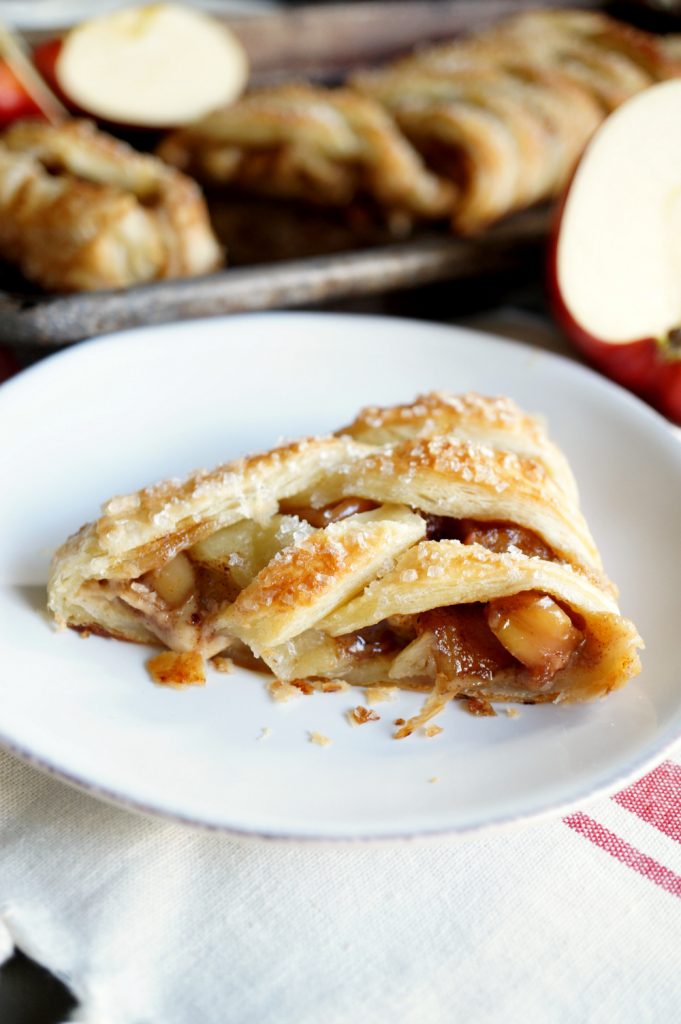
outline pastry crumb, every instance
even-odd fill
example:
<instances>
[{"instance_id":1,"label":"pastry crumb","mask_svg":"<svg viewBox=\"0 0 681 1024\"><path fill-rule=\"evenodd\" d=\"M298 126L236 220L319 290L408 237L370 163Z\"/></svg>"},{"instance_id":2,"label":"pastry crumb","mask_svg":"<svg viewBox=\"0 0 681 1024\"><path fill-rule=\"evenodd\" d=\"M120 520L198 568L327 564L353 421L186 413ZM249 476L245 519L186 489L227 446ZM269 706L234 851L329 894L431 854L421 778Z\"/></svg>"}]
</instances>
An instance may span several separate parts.
<instances>
[{"instance_id":1,"label":"pastry crumb","mask_svg":"<svg viewBox=\"0 0 681 1024\"><path fill-rule=\"evenodd\" d=\"M321 733L316 731L310 731L308 735L309 742L319 746L325 747L331 745L333 741L328 737Z\"/></svg>"},{"instance_id":2,"label":"pastry crumb","mask_svg":"<svg viewBox=\"0 0 681 1024\"><path fill-rule=\"evenodd\" d=\"M278 679L274 679L267 686L268 691L273 700L280 703L288 701L294 698L299 698L301 695L301 690L290 683Z\"/></svg>"},{"instance_id":3,"label":"pastry crumb","mask_svg":"<svg viewBox=\"0 0 681 1024\"><path fill-rule=\"evenodd\" d=\"M325 693L344 692L350 688L349 684L343 680L323 680L318 683L318 687L320 691Z\"/></svg>"},{"instance_id":4,"label":"pastry crumb","mask_svg":"<svg viewBox=\"0 0 681 1024\"><path fill-rule=\"evenodd\" d=\"M373 704L386 701L396 700L396 687L390 687L374 686L365 688L365 698L368 704Z\"/></svg>"},{"instance_id":5,"label":"pastry crumb","mask_svg":"<svg viewBox=\"0 0 681 1024\"><path fill-rule=\"evenodd\" d=\"M405 725L406 721L404 718L398 718L394 720L394 724L398 726L402 726Z\"/></svg>"},{"instance_id":6,"label":"pastry crumb","mask_svg":"<svg viewBox=\"0 0 681 1024\"><path fill-rule=\"evenodd\" d=\"M520 716L520 713L518 709L513 707L509 707L504 709L506 714L509 718L516 718Z\"/></svg>"},{"instance_id":7,"label":"pastry crumb","mask_svg":"<svg viewBox=\"0 0 681 1024\"><path fill-rule=\"evenodd\" d=\"M380 720L380 716L375 711L368 709L362 705L358 705L347 712L347 716L352 726L360 725L370 721L376 721Z\"/></svg>"},{"instance_id":8,"label":"pastry crumb","mask_svg":"<svg viewBox=\"0 0 681 1024\"><path fill-rule=\"evenodd\" d=\"M197 652L183 652L165 651L147 661L147 668L153 681L158 684L181 688L190 685L203 685L205 681L205 670L203 657Z\"/></svg>"},{"instance_id":9,"label":"pastry crumb","mask_svg":"<svg viewBox=\"0 0 681 1024\"><path fill-rule=\"evenodd\" d=\"M433 737L440 734L444 731L442 726L437 725L433 725L423 728L423 734L427 737Z\"/></svg>"},{"instance_id":10,"label":"pastry crumb","mask_svg":"<svg viewBox=\"0 0 681 1024\"><path fill-rule=\"evenodd\" d=\"M272 730L269 726L261 727L261 731L257 739L261 741L268 739L272 734Z\"/></svg>"},{"instance_id":11,"label":"pastry crumb","mask_svg":"<svg viewBox=\"0 0 681 1024\"><path fill-rule=\"evenodd\" d=\"M440 777L438 776L434 776L426 780L430 783L436 783L440 781Z\"/></svg>"},{"instance_id":12,"label":"pastry crumb","mask_svg":"<svg viewBox=\"0 0 681 1024\"><path fill-rule=\"evenodd\" d=\"M210 659L210 662L217 672L228 674L234 670L234 662L228 657L218 655Z\"/></svg>"},{"instance_id":13,"label":"pastry crumb","mask_svg":"<svg viewBox=\"0 0 681 1024\"><path fill-rule=\"evenodd\" d=\"M312 683L304 679L295 679L290 681L290 685L298 690L305 695L311 695L316 690Z\"/></svg>"},{"instance_id":14,"label":"pastry crumb","mask_svg":"<svg viewBox=\"0 0 681 1024\"><path fill-rule=\"evenodd\" d=\"M86 639L90 638L92 634L90 630L84 628L79 631L78 635L79 635L81 639Z\"/></svg>"},{"instance_id":15,"label":"pastry crumb","mask_svg":"<svg viewBox=\"0 0 681 1024\"><path fill-rule=\"evenodd\" d=\"M467 712L474 716L496 716L496 712L490 702L484 698L472 696L463 698L463 704Z\"/></svg>"}]
</instances>

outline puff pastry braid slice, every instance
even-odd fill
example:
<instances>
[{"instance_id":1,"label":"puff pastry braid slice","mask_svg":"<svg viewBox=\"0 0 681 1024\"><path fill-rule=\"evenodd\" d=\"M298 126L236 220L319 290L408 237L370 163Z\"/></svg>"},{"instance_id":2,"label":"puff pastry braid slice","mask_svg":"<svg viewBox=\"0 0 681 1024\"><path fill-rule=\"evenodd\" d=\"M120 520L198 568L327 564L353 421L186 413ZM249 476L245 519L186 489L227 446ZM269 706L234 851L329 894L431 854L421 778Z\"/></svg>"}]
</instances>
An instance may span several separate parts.
<instances>
[{"instance_id":1,"label":"puff pastry braid slice","mask_svg":"<svg viewBox=\"0 0 681 1024\"><path fill-rule=\"evenodd\" d=\"M471 234L511 211L559 195L588 139L605 115L632 95L657 81L681 74L681 65L655 36L633 29L595 11L527 11L478 33L443 45L425 48L378 71L361 72L351 78L352 87L386 105L403 131L434 170L456 182L459 195L452 222L456 230Z\"/></svg>"},{"instance_id":2,"label":"puff pastry braid slice","mask_svg":"<svg viewBox=\"0 0 681 1024\"><path fill-rule=\"evenodd\" d=\"M540 423L509 400L432 392L407 405L367 408L335 436L307 439L177 481L170 481L107 502L101 519L80 529L55 555L49 585L49 605L57 620L74 628L140 642L160 642L178 652L194 651L207 658L223 652L273 672L282 680L342 680L359 685L396 685L428 693L423 711L401 731L405 735L456 696L525 701L573 701L593 698L616 688L637 672L640 640L633 625L620 615L615 593L579 508L573 474Z\"/></svg>"},{"instance_id":3,"label":"puff pastry braid slice","mask_svg":"<svg viewBox=\"0 0 681 1024\"><path fill-rule=\"evenodd\" d=\"M135 152L129 146L95 129L90 122L73 120L54 126L35 121L17 122L0 135L0 255L17 264L26 277L53 291L95 290L118 287L159 279L203 274L215 269L223 259L221 249L212 231L203 197L193 181L155 158Z\"/></svg>"},{"instance_id":4,"label":"puff pastry braid slice","mask_svg":"<svg viewBox=\"0 0 681 1024\"><path fill-rule=\"evenodd\" d=\"M211 184L233 184L253 192L332 206L346 206L367 197L389 216L396 214L413 219L446 217L454 200L454 188L428 171L417 153L399 131L388 113L373 100L346 89L327 89L304 84L291 84L253 92L237 103L217 111L196 124L167 136L158 152L168 162Z\"/></svg>"}]
</instances>

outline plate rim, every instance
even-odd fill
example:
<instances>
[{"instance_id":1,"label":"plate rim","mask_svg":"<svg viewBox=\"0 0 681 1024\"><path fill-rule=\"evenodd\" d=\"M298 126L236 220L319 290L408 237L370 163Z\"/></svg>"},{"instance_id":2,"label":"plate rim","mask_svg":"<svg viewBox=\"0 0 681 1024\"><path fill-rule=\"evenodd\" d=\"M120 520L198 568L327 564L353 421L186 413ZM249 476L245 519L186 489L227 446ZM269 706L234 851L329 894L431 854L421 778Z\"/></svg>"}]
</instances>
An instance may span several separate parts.
<instances>
[{"instance_id":1,"label":"plate rim","mask_svg":"<svg viewBox=\"0 0 681 1024\"><path fill-rule=\"evenodd\" d=\"M84 795L102 802L116 809L211 834L224 834L234 838L272 843L332 845L339 844L385 844L446 839L465 839L490 831L497 832L517 825L564 817L569 813L583 808L584 804L607 796L633 783L655 764L662 761L681 738L681 731L667 737L661 747L646 751L639 762L629 765L625 773L614 772L611 777L596 787L588 788L580 795L526 812L498 816L476 824L451 825L440 828L426 828L401 832L397 830L385 834L369 833L340 834L292 833L276 830L242 827L193 817L120 794L107 787L82 778L23 748L0 732L0 748L26 765Z\"/></svg>"}]
</instances>

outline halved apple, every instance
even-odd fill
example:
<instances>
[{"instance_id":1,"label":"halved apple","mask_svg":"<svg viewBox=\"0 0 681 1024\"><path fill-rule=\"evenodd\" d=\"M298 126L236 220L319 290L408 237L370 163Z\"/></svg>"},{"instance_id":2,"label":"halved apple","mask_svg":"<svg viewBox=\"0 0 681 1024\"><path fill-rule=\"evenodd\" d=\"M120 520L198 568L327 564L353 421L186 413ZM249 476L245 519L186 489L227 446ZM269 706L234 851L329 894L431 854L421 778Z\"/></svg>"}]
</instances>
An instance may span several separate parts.
<instances>
[{"instance_id":1,"label":"halved apple","mask_svg":"<svg viewBox=\"0 0 681 1024\"><path fill-rule=\"evenodd\" d=\"M153 4L148 6L122 9L86 21L66 33L56 57L54 75L60 91L80 110L114 123L151 128L175 127L188 123L237 98L245 86L248 75L248 62L244 48L234 34L219 21L191 8L170 4Z\"/></svg>"},{"instance_id":2,"label":"halved apple","mask_svg":"<svg viewBox=\"0 0 681 1024\"><path fill-rule=\"evenodd\" d=\"M576 170L560 210L549 256L549 284L554 314L572 340L604 372L655 405L674 420L681 423L681 79L661 83L633 97L610 115L592 138Z\"/></svg>"}]
</instances>

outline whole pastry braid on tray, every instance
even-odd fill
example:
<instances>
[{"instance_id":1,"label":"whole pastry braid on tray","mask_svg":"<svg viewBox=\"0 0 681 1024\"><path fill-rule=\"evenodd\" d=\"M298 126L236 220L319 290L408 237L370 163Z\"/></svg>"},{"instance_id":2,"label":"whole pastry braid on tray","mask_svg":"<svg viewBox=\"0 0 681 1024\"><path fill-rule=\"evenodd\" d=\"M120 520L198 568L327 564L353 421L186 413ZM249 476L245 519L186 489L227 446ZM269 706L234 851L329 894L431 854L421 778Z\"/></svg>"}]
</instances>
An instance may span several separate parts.
<instances>
[{"instance_id":1,"label":"whole pastry braid on tray","mask_svg":"<svg viewBox=\"0 0 681 1024\"><path fill-rule=\"evenodd\" d=\"M619 614L616 595L578 505L577 488L568 464L539 421L523 413L510 399L431 393L408 405L363 409L354 422L332 435L310 438L108 501L99 520L83 527L56 552L49 581L49 607L59 624L120 639L167 646L182 659L188 653L197 659L226 654L242 664L272 672L281 682L307 680L313 686L335 680L363 686L398 686L427 693L423 709L396 734L406 736L456 696L479 701L575 702L606 695L638 672L641 641L633 624Z\"/></svg>"},{"instance_id":2,"label":"whole pastry braid on tray","mask_svg":"<svg viewBox=\"0 0 681 1024\"><path fill-rule=\"evenodd\" d=\"M472 234L510 213L559 195L587 141L607 114L629 97L655 82L681 74L678 50L664 45L663 40L594 11L540 10L520 14L476 34L422 50L379 69L354 74L343 89L288 84L252 94L200 122L170 135L161 145L162 157L209 183L237 185L240 189L341 206L368 196L388 218L397 213L414 220L448 217L455 232Z\"/></svg>"}]
</instances>

